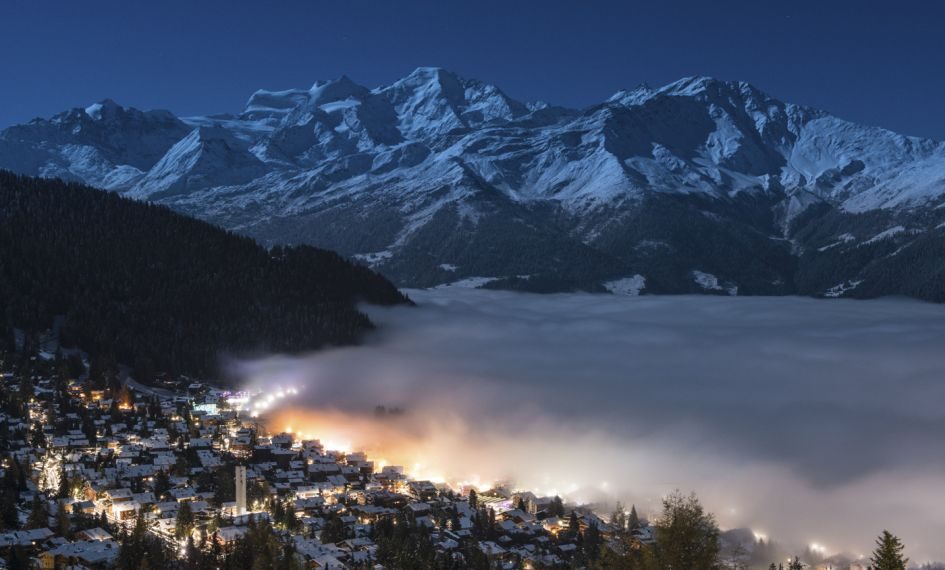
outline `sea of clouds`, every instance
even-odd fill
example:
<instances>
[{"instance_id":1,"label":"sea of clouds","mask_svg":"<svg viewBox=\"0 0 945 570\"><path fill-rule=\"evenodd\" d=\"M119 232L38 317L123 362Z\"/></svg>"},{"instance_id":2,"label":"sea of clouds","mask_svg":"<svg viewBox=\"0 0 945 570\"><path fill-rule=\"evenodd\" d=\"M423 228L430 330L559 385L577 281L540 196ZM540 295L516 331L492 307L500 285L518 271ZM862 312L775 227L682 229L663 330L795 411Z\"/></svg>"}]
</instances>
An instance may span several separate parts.
<instances>
[{"instance_id":1,"label":"sea of clouds","mask_svg":"<svg viewBox=\"0 0 945 570\"><path fill-rule=\"evenodd\" d=\"M271 418L378 456L429 477L484 483L503 480L520 487L561 494L573 500L635 503L644 513L657 511L659 497L671 490L695 491L724 527L746 527L795 545L824 544L831 552L866 553L882 528L902 535L914 560L945 559L945 408L945 307L904 300L871 301L692 296L532 295L493 291L448 289L409 292L419 307L366 308L378 327L363 346L328 350L304 357L274 357L234 364L233 370L251 387L295 386L302 392ZM404 408L404 417L378 419L370 412L379 404Z\"/></svg>"}]
</instances>

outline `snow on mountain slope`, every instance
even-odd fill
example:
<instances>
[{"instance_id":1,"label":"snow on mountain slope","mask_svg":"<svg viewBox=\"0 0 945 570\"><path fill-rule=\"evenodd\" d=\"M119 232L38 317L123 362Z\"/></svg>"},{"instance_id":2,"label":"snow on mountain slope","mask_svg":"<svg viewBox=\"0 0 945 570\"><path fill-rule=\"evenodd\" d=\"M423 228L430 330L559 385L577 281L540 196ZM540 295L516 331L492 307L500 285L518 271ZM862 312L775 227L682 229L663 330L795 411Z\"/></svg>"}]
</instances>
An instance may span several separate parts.
<instances>
[{"instance_id":1,"label":"snow on mountain slope","mask_svg":"<svg viewBox=\"0 0 945 570\"><path fill-rule=\"evenodd\" d=\"M647 121L661 128L652 136L660 154L666 156L663 181L685 187L686 180L665 176L665 170L681 169L698 176L716 188L736 188L740 186L764 186L768 176L792 193L803 190L857 212L878 208L915 205L945 193L945 145L939 142L900 135L884 129L857 125L816 110L777 101L746 83L723 82L702 77L684 79L657 90L644 89L616 95L610 103L621 103L640 114L649 109L668 117L658 122ZM646 161L639 149L635 148L636 161Z\"/></svg>"},{"instance_id":2,"label":"snow on mountain slope","mask_svg":"<svg viewBox=\"0 0 945 570\"><path fill-rule=\"evenodd\" d=\"M246 183L265 174L267 167L248 151L241 142L220 126L196 128L171 148L127 193L129 197L145 200L159 200L186 193L196 188L205 188L210 184L222 186Z\"/></svg>"},{"instance_id":3,"label":"snow on mountain slope","mask_svg":"<svg viewBox=\"0 0 945 570\"><path fill-rule=\"evenodd\" d=\"M10 127L0 132L0 167L27 174L80 181L109 189L124 190L159 160L164 153L189 131L186 125L167 111L143 111L122 107L109 99L84 108L68 111L47 119L36 119L27 124Z\"/></svg>"},{"instance_id":4,"label":"snow on mountain slope","mask_svg":"<svg viewBox=\"0 0 945 570\"><path fill-rule=\"evenodd\" d=\"M474 128L493 121L507 121L528 113L526 106L509 98L496 87L475 81L463 80L454 74L440 68L419 68L411 74L387 87L377 89L373 91L391 103L398 117L398 127L405 138L427 140L444 135L458 129Z\"/></svg>"},{"instance_id":5,"label":"snow on mountain slope","mask_svg":"<svg viewBox=\"0 0 945 570\"><path fill-rule=\"evenodd\" d=\"M241 114L178 118L165 111L142 112L105 101L0 131L0 167L24 173L77 180L167 205L268 242L310 242L369 260L404 284L427 285L474 277L495 278L489 286L565 287L564 282L599 288L632 274L646 280L648 292L701 290L689 273L698 266L744 293L790 291L793 255L842 251L839 229L823 237L807 225L808 241L793 238L794 226L827 208L846 221L865 213L887 220L869 228L873 236L895 226L925 227L926 222L891 218L940 203L945 193L945 144L846 122L821 111L779 101L746 83L691 76L657 89L644 86L619 93L597 105L579 110L516 102L497 87L436 68L420 68L390 85L369 89L344 76L303 89L253 92Z\"/></svg>"}]
</instances>

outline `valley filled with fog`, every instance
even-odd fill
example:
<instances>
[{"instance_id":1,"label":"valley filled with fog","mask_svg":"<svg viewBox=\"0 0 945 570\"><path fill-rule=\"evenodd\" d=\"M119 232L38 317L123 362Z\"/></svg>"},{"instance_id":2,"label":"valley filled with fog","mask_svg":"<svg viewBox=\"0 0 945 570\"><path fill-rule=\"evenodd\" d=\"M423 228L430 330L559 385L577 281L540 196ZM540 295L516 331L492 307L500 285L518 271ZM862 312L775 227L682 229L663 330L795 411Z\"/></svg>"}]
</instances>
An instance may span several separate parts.
<instances>
[{"instance_id":1,"label":"valley filled with fog","mask_svg":"<svg viewBox=\"0 0 945 570\"><path fill-rule=\"evenodd\" d=\"M432 479L486 485L499 481L572 500L635 503L642 513L656 513L660 496L676 488L696 492L725 528L746 527L782 542L805 546L817 542L832 552L866 553L883 527L894 531L906 541L914 560L945 557L939 531L945 524L945 499L941 494L941 474L945 464L945 355L945 307L898 299L863 301L776 297L533 295L477 290L442 289L408 292L419 307L365 308L379 328L363 346L324 351L308 357L276 357L232 364L232 371L250 387L297 386L300 392L288 406L274 410L266 420L312 434L340 447L368 450L371 456ZM402 408L404 415L377 417L375 405Z\"/></svg>"}]
</instances>

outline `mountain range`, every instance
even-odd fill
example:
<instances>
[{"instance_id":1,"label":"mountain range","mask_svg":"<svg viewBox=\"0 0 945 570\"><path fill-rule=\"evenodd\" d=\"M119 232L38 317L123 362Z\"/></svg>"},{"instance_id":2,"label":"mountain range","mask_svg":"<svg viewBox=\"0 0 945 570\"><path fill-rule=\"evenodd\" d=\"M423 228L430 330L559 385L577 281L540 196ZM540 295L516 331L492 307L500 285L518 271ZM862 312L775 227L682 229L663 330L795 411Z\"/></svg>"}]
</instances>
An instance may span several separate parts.
<instances>
[{"instance_id":1,"label":"mountain range","mask_svg":"<svg viewBox=\"0 0 945 570\"><path fill-rule=\"evenodd\" d=\"M344 78L317 82L309 89L255 92L241 113L180 118L167 111L139 111L108 100L0 131L0 167L24 174L83 182L135 199L162 204L256 239L263 244L309 244L331 249L371 266L402 286L482 286L547 292L577 290L630 293L795 294L868 297L901 294L943 302L945 295L945 144L846 121L823 111L778 100L747 83L692 76L656 89L640 85L582 110L514 100L497 87L437 68L420 68L392 84L371 89Z\"/></svg>"}]
</instances>

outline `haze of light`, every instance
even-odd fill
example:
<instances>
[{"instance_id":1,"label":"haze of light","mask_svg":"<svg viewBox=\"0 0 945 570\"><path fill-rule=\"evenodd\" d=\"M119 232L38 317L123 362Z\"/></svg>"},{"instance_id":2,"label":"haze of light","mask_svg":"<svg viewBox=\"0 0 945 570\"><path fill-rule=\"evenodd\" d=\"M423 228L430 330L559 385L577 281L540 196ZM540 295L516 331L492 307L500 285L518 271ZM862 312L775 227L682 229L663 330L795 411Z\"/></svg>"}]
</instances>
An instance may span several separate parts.
<instances>
[{"instance_id":1,"label":"haze of light","mask_svg":"<svg viewBox=\"0 0 945 570\"><path fill-rule=\"evenodd\" d=\"M823 544L830 552L863 553L883 527L902 535L914 560L945 557L939 534L945 522L945 501L940 493L945 455L945 350L945 307L901 300L854 301L789 298L541 296L489 291L442 290L409 292L420 308L368 309L381 328L364 346L333 350L301 358L272 357L235 366L251 387L300 386L302 392L268 418L274 428L307 432L335 446L367 450L372 457L432 479L481 485L501 480L544 493L559 493L571 499L635 502L643 512L655 512L659 496L675 488L696 491L725 527L747 526L784 542ZM378 404L403 407L408 414L379 421L369 413Z\"/></svg>"}]
</instances>

